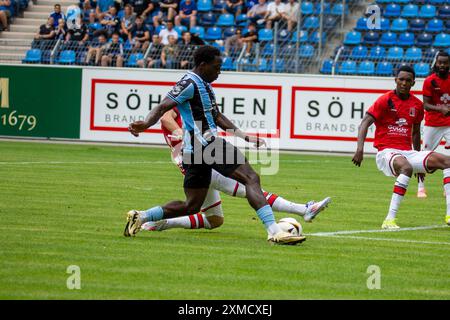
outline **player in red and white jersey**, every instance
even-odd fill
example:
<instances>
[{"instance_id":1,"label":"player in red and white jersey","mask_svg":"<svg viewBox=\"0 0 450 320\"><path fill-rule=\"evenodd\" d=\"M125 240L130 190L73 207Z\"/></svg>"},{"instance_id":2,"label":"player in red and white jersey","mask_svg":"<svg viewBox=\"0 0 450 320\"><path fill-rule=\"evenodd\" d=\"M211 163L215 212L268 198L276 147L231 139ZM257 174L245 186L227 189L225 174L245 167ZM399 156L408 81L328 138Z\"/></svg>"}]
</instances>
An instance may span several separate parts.
<instances>
[{"instance_id":1,"label":"player in red and white jersey","mask_svg":"<svg viewBox=\"0 0 450 320\"><path fill-rule=\"evenodd\" d=\"M376 157L377 168L387 176L396 177L393 193L388 213L382 225L382 229L398 229L395 219L397 212L406 192L412 173L426 174L431 173L438 169L443 170L447 204L446 223L450 225L450 157L431 151L420 151L420 143L421 139L420 126L424 116L422 102L409 91L415 82L415 72L411 66L403 66L398 69L396 79L396 89L381 96L368 110L361 122L358 134L357 148L352 160L355 165L360 166L363 160L364 150L364 143L369 128L374 122L376 127L374 147L378 149ZM414 150L411 149L414 144Z\"/></svg>"},{"instance_id":2,"label":"player in red and white jersey","mask_svg":"<svg viewBox=\"0 0 450 320\"><path fill-rule=\"evenodd\" d=\"M211 229L216 228L223 224L223 213L221 205L220 191L232 196L246 198L246 193L245 186L230 178L225 177L216 171L212 170L211 182L207 196L202 206L201 212L192 215L154 221L148 222L142 225L142 229L150 231L160 231L172 228L178 228L193 229L204 228ZM181 115L176 107L164 114L161 119L162 129L166 142L171 150L171 158L184 175L181 156L183 135ZM289 201L274 193L263 191L268 203L276 211L295 214L303 216L304 220L308 222L312 221L329 203L332 200L328 197L319 202L310 201L306 204L300 204Z\"/></svg>"},{"instance_id":3,"label":"player in red and white jersey","mask_svg":"<svg viewBox=\"0 0 450 320\"><path fill-rule=\"evenodd\" d=\"M436 60L433 69L433 73L425 79L423 86L423 95L425 114L425 121L423 142L424 146L423 150L435 150L438 146L444 137L446 143L445 148L450 149L450 79L449 75L450 63L449 53L440 50L436 56ZM422 175L419 180L417 197L422 198L427 197Z\"/></svg>"}]
</instances>

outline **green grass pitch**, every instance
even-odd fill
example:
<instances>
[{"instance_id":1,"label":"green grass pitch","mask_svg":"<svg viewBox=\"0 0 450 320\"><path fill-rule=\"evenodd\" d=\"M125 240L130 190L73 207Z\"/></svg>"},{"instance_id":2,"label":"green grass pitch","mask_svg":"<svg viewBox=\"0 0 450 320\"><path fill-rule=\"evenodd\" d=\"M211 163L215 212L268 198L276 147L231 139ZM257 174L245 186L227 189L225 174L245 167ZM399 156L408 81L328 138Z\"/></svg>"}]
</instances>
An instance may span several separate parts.
<instances>
[{"instance_id":1,"label":"green grass pitch","mask_svg":"<svg viewBox=\"0 0 450 320\"><path fill-rule=\"evenodd\" d=\"M442 172L427 177L428 198L424 200L415 198L417 187L413 180L397 216L400 227L442 226L434 229L393 232L349 234L338 237L324 237L312 235L319 232L379 229L387 211L394 182L377 170L373 157L366 157L361 168L354 167L349 156L325 156L294 154L282 154L280 160L280 170L278 175L261 177L264 188L294 201L300 202L332 196L332 204L309 225L294 215L302 224L308 240L297 246L275 246L267 244L265 230L245 200L222 195L225 224L216 230L172 230L161 232L143 232L132 238L122 237L126 212L131 209L145 209L175 199L183 199L182 177L175 166L170 163L168 150L160 148L8 142L0 142L0 299L450 299L450 228L444 226L445 200L442 194ZM66 285L69 265L79 265L81 273L81 289L69 290ZM370 290L367 286L370 265L379 266L381 274L381 288ZM293 215L276 213L277 219Z\"/></svg>"}]
</instances>

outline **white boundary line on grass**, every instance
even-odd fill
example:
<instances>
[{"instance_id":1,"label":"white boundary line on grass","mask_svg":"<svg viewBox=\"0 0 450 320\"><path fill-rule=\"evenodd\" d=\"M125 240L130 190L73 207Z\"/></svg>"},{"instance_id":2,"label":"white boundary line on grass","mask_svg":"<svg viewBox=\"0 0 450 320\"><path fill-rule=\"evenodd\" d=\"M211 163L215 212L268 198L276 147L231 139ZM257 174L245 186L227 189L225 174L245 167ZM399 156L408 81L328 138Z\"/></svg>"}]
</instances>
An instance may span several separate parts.
<instances>
[{"instance_id":1,"label":"white boundary line on grass","mask_svg":"<svg viewBox=\"0 0 450 320\"><path fill-rule=\"evenodd\" d=\"M444 245L449 245L450 247L450 242L427 241L413 240L402 239L388 238L382 238L359 236L351 236L351 234L374 233L383 233L407 231L428 230L432 229L445 228L450 228L446 225L431 225L429 226L422 226L416 227L402 228L394 230L386 230L382 229L372 230L351 230L347 231L327 232L320 232L308 234L304 234L307 236L311 236L326 237L350 239L360 240L383 241L395 242L412 243L421 244Z\"/></svg>"}]
</instances>

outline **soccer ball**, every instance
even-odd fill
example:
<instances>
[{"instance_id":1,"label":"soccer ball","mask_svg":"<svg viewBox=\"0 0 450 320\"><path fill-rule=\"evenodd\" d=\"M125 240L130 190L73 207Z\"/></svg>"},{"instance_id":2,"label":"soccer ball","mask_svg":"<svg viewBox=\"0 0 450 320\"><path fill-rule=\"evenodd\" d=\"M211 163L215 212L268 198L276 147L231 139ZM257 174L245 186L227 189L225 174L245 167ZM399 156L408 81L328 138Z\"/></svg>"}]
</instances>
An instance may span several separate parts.
<instances>
[{"instance_id":1,"label":"soccer ball","mask_svg":"<svg viewBox=\"0 0 450 320\"><path fill-rule=\"evenodd\" d=\"M302 235L302 227L300 223L295 219L290 217L286 218L283 218L279 220L278 225L282 231L287 232L295 236L299 236Z\"/></svg>"}]
</instances>

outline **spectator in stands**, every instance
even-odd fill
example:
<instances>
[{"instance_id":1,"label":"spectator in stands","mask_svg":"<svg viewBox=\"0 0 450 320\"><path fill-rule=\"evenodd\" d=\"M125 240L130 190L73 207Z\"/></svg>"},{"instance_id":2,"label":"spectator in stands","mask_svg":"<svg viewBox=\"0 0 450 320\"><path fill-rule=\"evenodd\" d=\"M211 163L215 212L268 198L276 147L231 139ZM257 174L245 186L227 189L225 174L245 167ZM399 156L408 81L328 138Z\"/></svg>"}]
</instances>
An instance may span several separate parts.
<instances>
[{"instance_id":1,"label":"spectator in stands","mask_svg":"<svg viewBox=\"0 0 450 320\"><path fill-rule=\"evenodd\" d=\"M240 13L241 14L243 8L244 2L243 0L227 0L226 3L226 5L222 10L223 13L229 13L233 14L237 17Z\"/></svg>"},{"instance_id":2,"label":"spectator in stands","mask_svg":"<svg viewBox=\"0 0 450 320\"><path fill-rule=\"evenodd\" d=\"M96 9L97 18L101 21L104 17L106 15L110 12L110 7L113 6L114 6L114 0L95 0L97 4Z\"/></svg>"},{"instance_id":3,"label":"spectator in stands","mask_svg":"<svg viewBox=\"0 0 450 320\"><path fill-rule=\"evenodd\" d=\"M161 0L159 3L160 12L156 15L153 18L153 23L155 27L158 27L161 23L162 21L167 20L172 21L176 15L178 6L178 4L177 0Z\"/></svg>"},{"instance_id":4,"label":"spectator in stands","mask_svg":"<svg viewBox=\"0 0 450 320\"><path fill-rule=\"evenodd\" d=\"M264 23L264 18L267 12L267 5L266 0L259 0L258 3L251 7L247 13L247 16L251 22L258 23Z\"/></svg>"},{"instance_id":5,"label":"spectator in stands","mask_svg":"<svg viewBox=\"0 0 450 320\"><path fill-rule=\"evenodd\" d=\"M285 14L282 18L287 21L288 31L290 32L296 25L300 7L299 3L295 0L289 0L285 5Z\"/></svg>"},{"instance_id":6,"label":"spectator in stands","mask_svg":"<svg viewBox=\"0 0 450 320\"><path fill-rule=\"evenodd\" d=\"M142 17L138 16L140 17L137 17L135 22L130 31L129 36L129 41L134 44L133 49L135 51L141 50L141 48L144 53L146 51L149 45L150 37L150 33L146 26L144 25Z\"/></svg>"},{"instance_id":7,"label":"spectator in stands","mask_svg":"<svg viewBox=\"0 0 450 320\"><path fill-rule=\"evenodd\" d=\"M42 24L39 29L39 30L35 36L34 39L39 40L53 40L55 37L54 22L53 17L49 17L46 24Z\"/></svg>"},{"instance_id":8,"label":"spectator in stands","mask_svg":"<svg viewBox=\"0 0 450 320\"><path fill-rule=\"evenodd\" d=\"M240 30L237 30L236 34L226 39L225 44L225 50L224 55L228 56L232 47L236 50L240 50L246 43L246 57L250 56L252 47L254 43L258 42L258 34L256 24L252 22L249 25L246 33L242 34Z\"/></svg>"},{"instance_id":9,"label":"spectator in stands","mask_svg":"<svg viewBox=\"0 0 450 320\"><path fill-rule=\"evenodd\" d=\"M83 13L82 11L83 17L83 21L86 22L88 21L89 17L92 12L95 14L95 10L92 6L90 1L84 1L83 6Z\"/></svg>"},{"instance_id":10,"label":"spectator in stands","mask_svg":"<svg viewBox=\"0 0 450 320\"><path fill-rule=\"evenodd\" d=\"M78 48L79 50L84 49L86 43L89 39L89 36L87 28L85 24L81 23L80 25L73 29L70 29L67 33L65 40L68 41L77 42Z\"/></svg>"},{"instance_id":11,"label":"spectator in stands","mask_svg":"<svg viewBox=\"0 0 450 320\"><path fill-rule=\"evenodd\" d=\"M8 19L11 17L11 12L9 8L11 5L11 1L9 0L0 0L0 21L2 29L5 30L9 31Z\"/></svg>"},{"instance_id":12,"label":"spectator in stands","mask_svg":"<svg viewBox=\"0 0 450 320\"><path fill-rule=\"evenodd\" d=\"M160 31L159 36L161 39L161 43L164 45L170 44L169 43L168 37L171 35L174 36L175 40L179 39L178 38L178 34L174 27L173 21L170 20L166 22L166 26L167 28Z\"/></svg>"},{"instance_id":13,"label":"spectator in stands","mask_svg":"<svg viewBox=\"0 0 450 320\"><path fill-rule=\"evenodd\" d=\"M91 64L91 61L94 56L95 58L94 66L98 66L100 62L100 59L107 45L107 41L105 36L104 34L100 34L97 40L92 41L90 47L89 45L88 51L86 57L86 61L85 61L87 65Z\"/></svg>"},{"instance_id":14,"label":"spectator in stands","mask_svg":"<svg viewBox=\"0 0 450 320\"><path fill-rule=\"evenodd\" d=\"M59 20L62 19L63 19L65 22L66 18L64 14L61 10L61 5L59 4L55 4L54 7L54 13L53 11L50 15L50 17L52 17L54 22L53 26L56 30L59 24Z\"/></svg>"},{"instance_id":15,"label":"spectator in stands","mask_svg":"<svg viewBox=\"0 0 450 320\"><path fill-rule=\"evenodd\" d=\"M134 13L138 16L142 16L144 20L148 16L149 16L156 11L158 7L158 3L154 0L131 0L127 2L129 3L128 4L132 5Z\"/></svg>"},{"instance_id":16,"label":"spectator in stands","mask_svg":"<svg viewBox=\"0 0 450 320\"><path fill-rule=\"evenodd\" d=\"M196 25L197 6L195 2L192 0L182 0L180 4L179 14L175 17L175 23L176 27L182 25L180 24L187 25L191 28Z\"/></svg>"},{"instance_id":17,"label":"spectator in stands","mask_svg":"<svg viewBox=\"0 0 450 320\"><path fill-rule=\"evenodd\" d=\"M178 45L177 44L177 39L173 35L169 35L168 38L168 44L164 46L164 47L161 53L161 65L163 68L170 69L175 69L177 66L177 61L179 57L180 49Z\"/></svg>"},{"instance_id":18,"label":"spectator in stands","mask_svg":"<svg viewBox=\"0 0 450 320\"><path fill-rule=\"evenodd\" d=\"M118 33L113 33L111 42L109 42L104 50L103 55L101 59L101 65L104 66L116 65L118 67L123 67L123 47L121 43L120 42L120 37Z\"/></svg>"},{"instance_id":19,"label":"spectator in stands","mask_svg":"<svg viewBox=\"0 0 450 320\"><path fill-rule=\"evenodd\" d=\"M101 33L105 34L106 39L111 37L113 33L118 32L120 25L120 20L117 15L117 10L114 6L110 6L108 11L107 13L103 15L103 19L100 22L101 26L102 24L102 29L98 30L94 33L94 36L98 36Z\"/></svg>"},{"instance_id":20,"label":"spectator in stands","mask_svg":"<svg viewBox=\"0 0 450 320\"><path fill-rule=\"evenodd\" d=\"M97 21L96 14L95 12L91 12L89 15L89 19L87 25L87 30L89 37L89 38L91 41L94 37L94 33L98 30L102 28L101 24Z\"/></svg>"},{"instance_id":21,"label":"spectator in stands","mask_svg":"<svg viewBox=\"0 0 450 320\"><path fill-rule=\"evenodd\" d=\"M195 51L196 47L193 41L192 40L192 36L190 32L186 31L182 33L182 40L179 46L180 48L180 54L179 58L180 68L183 69L189 69L193 68L193 52Z\"/></svg>"},{"instance_id":22,"label":"spectator in stands","mask_svg":"<svg viewBox=\"0 0 450 320\"><path fill-rule=\"evenodd\" d=\"M63 40L66 38L67 32L67 28L65 20L61 18L62 19L59 19L58 23L55 29L55 39L58 40Z\"/></svg>"},{"instance_id":23,"label":"spectator in stands","mask_svg":"<svg viewBox=\"0 0 450 320\"><path fill-rule=\"evenodd\" d=\"M160 37L156 34L152 36L152 42L146 61L142 59L137 62L138 66L142 68L144 67L151 68L156 67L154 68L159 68L161 63L161 54L163 47L163 46L160 41Z\"/></svg>"},{"instance_id":24,"label":"spectator in stands","mask_svg":"<svg viewBox=\"0 0 450 320\"><path fill-rule=\"evenodd\" d=\"M130 38L130 32L134 24L136 17L136 16L133 12L133 8L130 4L126 4L124 8L124 15L121 20L121 23L119 33L124 41L126 41L126 39Z\"/></svg>"},{"instance_id":25,"label":"spectator in stands","mask_svg":"<svg viewBox=\"0 0 450 320\"><path fill-rule=\"evenodd\" d=\"M266 27L267 29L271 29L273 23L281 20L282 18L286 16L285 9L285 4L280 1L282 0L276 0L273 2L269 3L267 8L267 12L264 18L266 22Z\"/></svg>"}]
</instances>

